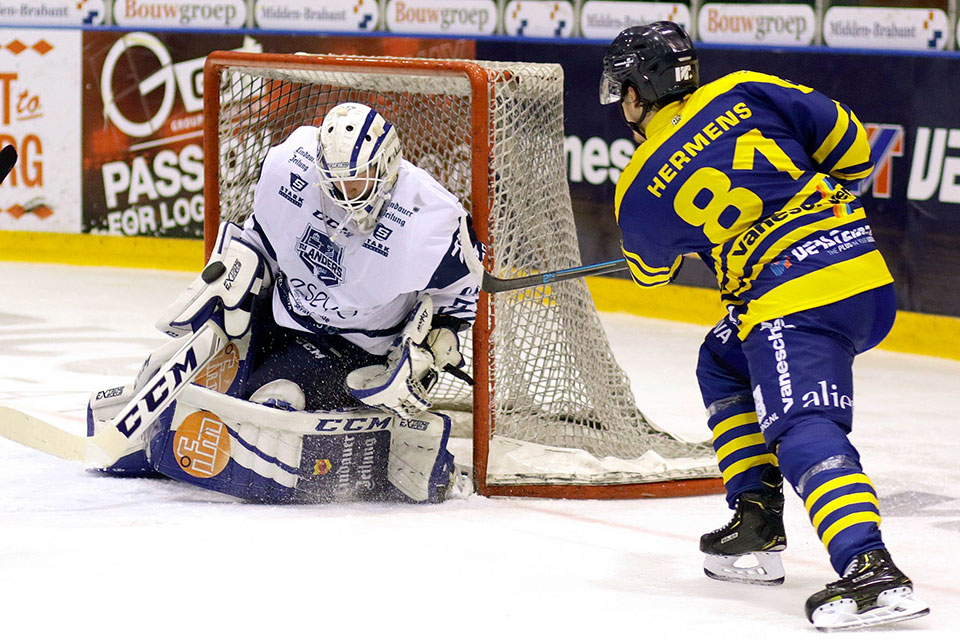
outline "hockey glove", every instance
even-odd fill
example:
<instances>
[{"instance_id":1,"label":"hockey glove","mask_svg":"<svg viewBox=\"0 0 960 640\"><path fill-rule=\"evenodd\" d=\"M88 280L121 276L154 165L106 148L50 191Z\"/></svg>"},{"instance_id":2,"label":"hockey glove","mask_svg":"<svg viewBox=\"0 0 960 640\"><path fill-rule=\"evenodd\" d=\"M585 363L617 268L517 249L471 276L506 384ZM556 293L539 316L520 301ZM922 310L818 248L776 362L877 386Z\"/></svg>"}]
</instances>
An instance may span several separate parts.
<instances>
[{"instance_id":1,"label":"hockey glove","mask_svg":"<svg viewBox=\"0 0 960 640\"><path fill-rule=\"evenodd\" d=\"M388 354L386 365L373 365L355 370L346 377L346 387L351 394L366 405L386 410L404 418L409 418L429 409L432 405L428 397L438 378L439 371L459 366L463 361L456 333L447 328L430 329L433 305L430 296L424 292L408 318L408 322Z\"/></svg>"}]
</instances>

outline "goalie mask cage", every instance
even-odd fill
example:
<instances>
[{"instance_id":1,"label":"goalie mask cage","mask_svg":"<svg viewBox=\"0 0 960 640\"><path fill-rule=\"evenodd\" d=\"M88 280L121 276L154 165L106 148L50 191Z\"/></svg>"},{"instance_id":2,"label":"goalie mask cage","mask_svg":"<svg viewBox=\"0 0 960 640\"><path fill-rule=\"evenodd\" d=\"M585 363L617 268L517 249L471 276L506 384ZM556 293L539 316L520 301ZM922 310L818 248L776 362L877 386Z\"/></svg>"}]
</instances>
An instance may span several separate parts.
<instances>
[{"instance_id":1,"label":"goalie mask cage","mask_svg":"<svg viewBox=\"0 0 960 640\"><path fill-rule=\"evenodd\" d=\"M431 172L470 212L477 237L488 247L484 267L497 277L512 277L580 265L580 259L566 175L563 145L563 77L560 65L432 59L213 52L205 66L205 236L210 244L222 219L242 223L251 210L260 165L267 149L280 143L299 125L318 125L331 106L348 100L368 104L397 126L405 159ZM638 409L627 376L616 363L584 280L576 280L495 295L481 292L469 358L476 383L474 390L445 373L432 396L436 408L469 417L472 423L474 484L480 494L556 497L643 497L703 494L721 489L711 446L681 441L654 427Z\"/></svg>"}]
</instances>

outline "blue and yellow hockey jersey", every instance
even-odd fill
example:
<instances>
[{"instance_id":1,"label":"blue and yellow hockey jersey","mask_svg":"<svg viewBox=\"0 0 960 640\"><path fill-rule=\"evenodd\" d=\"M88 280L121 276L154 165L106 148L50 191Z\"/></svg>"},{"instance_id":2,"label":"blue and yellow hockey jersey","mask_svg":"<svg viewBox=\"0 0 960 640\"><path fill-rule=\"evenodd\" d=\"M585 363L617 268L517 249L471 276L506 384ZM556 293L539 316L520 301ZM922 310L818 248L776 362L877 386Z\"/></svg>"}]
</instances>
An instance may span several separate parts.
<instances>
[{"instance_id":1,"label":"blue and yellow hockey jersey","mask_svg":"<svg viewBox=\"0 0 960 640\"><path fill-rule=\"evenodd\" d=\"M647 140L638 148L616 184L616 214L622 234L622 248L634 281L644 287L669 283L685 254L697 253L715 272L723 299L739 322L742 340L758 322L838 301L893 281L874 241L861 204L845 186L869 175L872 165L866 131L850 109L807 87L764 74L742 70L708 84L683 99L665 106L647 125Z\"/></svg>"}]
</instances>

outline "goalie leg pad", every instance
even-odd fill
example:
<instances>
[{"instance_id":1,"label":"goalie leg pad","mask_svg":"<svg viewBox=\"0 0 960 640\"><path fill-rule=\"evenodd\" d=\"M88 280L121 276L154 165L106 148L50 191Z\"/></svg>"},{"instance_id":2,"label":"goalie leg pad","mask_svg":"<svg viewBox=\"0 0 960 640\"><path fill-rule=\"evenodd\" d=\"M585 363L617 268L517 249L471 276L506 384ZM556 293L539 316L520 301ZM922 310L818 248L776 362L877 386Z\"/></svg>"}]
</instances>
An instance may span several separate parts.
<instances>
[{"instance_id":1,"label":"goalie leg pad","mask_svg":"<svg viewBox=\"0 0 960 640\"><path fill-rule=\"evenodd\" d=\"M446 449L451 429L451 419L442 413L427 413L419 415L416 419L399 419L392 431L388 477L393 484L414 502L442 502L450 489L454 470L454 456Z\"/></svg>"},{"instance_id":2,"label":"goalie leg pad","mask_svg":"<svg viewBox=\"0 0 960 640\"><path fill-rule=\"evenodd\" d=\"M168 341L149 354L142 365L134 380L133 387L134 392L139 391L147 381L151 379L163 365L173 357L188 340L188 334Z\"/></svg>"},{"instance_id":3,"label":"goalie leg pad","mask_svg":"<svg viewBox=\"0 0 960 640\"><path fill-rule=\"evenodd\" d=\"M87 436L91 437L96 435L98 425L104 425L106 421L117 415L120 411L134 396L136 392L136 385L125 385L101 390L93 393L89 399L86 414ZM110 466L96 470L109 475L136 477L155 477L157 473L147 459L143 441L134 444L129 451Z\"/></svg>"},{"instance_id":4,"label":"goalie leg pad","mask_svg":"<svg viewBox=\"0 0 960 640\"><path fill-rule=\"evenodd\" d=\"M157 471L178 480L248 500L276 503L313 503L367 500L441 501L446 496L453 467L452 457L446 449L450 420L438 415L405 424L388 413L361 410L320 412L283 411L192 387L181 393L174 408L164 414L150 440L150 460Z\"/></svg>"},{"instance_id":5,"label":"goalie leg pad","mask_svg":"<svg viewBox=\"0 0 960 640\"><path fill-rule=\"evenodd\" d=\"M107 421L113 419L167 361L179 350L186 340L185 336L167 342L148 356L132 384L100 390L91 394L88 404L86 417L87 425L87 436L95 436L100 428L108 428ZM226 345L194 379L194 384L210 388L221 393L233 393L244 383L249 365L248 355L253 336L248 332L245 336ZM130 441L130 450L112 465L97 470L111 475L134 476L155 476L156 472L146 456L148 436L144 435Z\"/></svg>"}]
</instances>

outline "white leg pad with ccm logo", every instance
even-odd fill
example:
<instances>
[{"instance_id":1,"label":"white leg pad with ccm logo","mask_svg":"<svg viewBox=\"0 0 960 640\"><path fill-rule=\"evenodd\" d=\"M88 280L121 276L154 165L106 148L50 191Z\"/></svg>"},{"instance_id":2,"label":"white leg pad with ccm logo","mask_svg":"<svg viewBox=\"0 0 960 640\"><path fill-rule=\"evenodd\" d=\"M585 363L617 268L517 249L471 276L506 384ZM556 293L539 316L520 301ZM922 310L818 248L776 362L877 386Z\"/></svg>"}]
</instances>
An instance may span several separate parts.
<instances>
[{"instance_id":1,"label":"white leg pad with ccm logo","mask_svg":"<svg viewBox=\"0 0 960 640\"><path fill-rule=\"evenodd\" d=\"M416 419L404 419L388 412L370 409L312 412L276 408L220 394L194 385L179 394L174 411L160 419L157 430L150 434L150 460L156 470L171 477L242 498L268 502L316 502L395 499L401 497L418 502L438 502L444 498L453 481L453 458L447 449L451 420L443 414L423 413Z\"/></svg>"}]
</instances>

